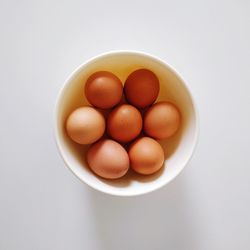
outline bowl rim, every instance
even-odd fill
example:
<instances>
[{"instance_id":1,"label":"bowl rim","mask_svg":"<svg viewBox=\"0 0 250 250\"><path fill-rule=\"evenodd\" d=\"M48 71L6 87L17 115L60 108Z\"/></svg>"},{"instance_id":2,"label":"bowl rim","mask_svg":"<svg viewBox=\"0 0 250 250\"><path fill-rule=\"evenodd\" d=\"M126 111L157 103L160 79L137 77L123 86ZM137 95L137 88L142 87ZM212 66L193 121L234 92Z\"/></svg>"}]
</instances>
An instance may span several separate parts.
<instances>
[{"instance_id":1,"label":"bowl rim","mask_svg":"<svg viewBox=\"0 0 250 250\"><path fill-rule=\"evenodd\" d=\"M129 197L143 195L147 194L160 189L174 180L182 171L186 167L193 157L193 156L198 144L200 131L200 119L198 109L193 96L187 84L176 69L167 63L162 59L158 57L143 51L133 50L112 50L102 53L101 53L86 60L73 70L64 82L57 95L54 110L54 138L59 152L64 162L67 167L79 180L95 190L99 191L102 193L120 197ZM186 91L189 95L193 106L195 117L195 129L194 142L192 147L191 152L186 161L180 169L166 182L161 183L160 185L156 186L150 190L140 190L139 192L129 193L122 193L103 190L86 179L82 179L72 167L65 157L63 151L62 147L60 144L60 139L58 128L58 114L61 97L65 90L68 85L71 81L73 77L89 64L98 59L108 56L120 54L129 55L127 54L143 56L155 61L163 65L167 68L179 78L184 87Z\"/></svg>"}]
</instances>

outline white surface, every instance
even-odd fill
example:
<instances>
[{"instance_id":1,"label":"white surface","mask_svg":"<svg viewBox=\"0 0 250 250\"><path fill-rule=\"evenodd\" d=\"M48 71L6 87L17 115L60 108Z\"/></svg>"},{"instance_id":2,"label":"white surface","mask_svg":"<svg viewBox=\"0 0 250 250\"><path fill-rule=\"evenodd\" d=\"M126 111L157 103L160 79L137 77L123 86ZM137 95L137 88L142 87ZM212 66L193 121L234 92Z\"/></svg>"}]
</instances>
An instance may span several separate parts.
<instances>
[{"instance_id":1,"label":"white surface","mask_svg":"<svg viewBox=\"0 0 250 250\"><path fill-rule=\"evenodd\" d=\"M250 248L250 146L250 83L250 2L245 0L233 1L139 1L7 1L1 1L0 16L0 69L0 105L1 109L0 142L0 250L66 249L115 250L145 249L163 250L167 249L182 250L230 250ZM112 49L132 49L146 51L162 58L175 67L189 84L199 106L201 125L200 141L194 158L177 179L161 190L142 197L120 198L104 195L89 188L78 180L64 165L57 151L53 136L53 112L56 95L67 75L79 64L90 57Z\"/></svg>"},{"instance_id":2,"label":"white surface","mask_svg":"<svg viewBox=\"0 0 250 250\"><path fill-rule=\"evenodd\" d=\"M193 154L197 141L199 130L197 108L185 83L166 63L162 61L144 53L125 51L116 51L99 55L85 62L80 66L69 76L60 92L56 103L55 114L55 132L56 142L60 152L65 162L72 172L85 183L94 188L105 193L120 196L132 196L149 193L164 186L176 177L185 167ZM74 110L89 103L84 96L84 86L89 76L95 72L102 70L111 71L124 83L129 74L139 68L147 68L153 71L158 77L160 84L160 90L159 95L156 101L171 101L177 105L182 115L182 125L177 134L170 139L164 140L159 140L166 156L166 160L162 169L153 175L146 176L135 174L131 171L122 178L115 180L105 180L94 175L83 159L83 154L85 154L88 146L79 145L75 143L69 138L65 132L65 122L70 113Z\"/></svg>"}]
</instances>

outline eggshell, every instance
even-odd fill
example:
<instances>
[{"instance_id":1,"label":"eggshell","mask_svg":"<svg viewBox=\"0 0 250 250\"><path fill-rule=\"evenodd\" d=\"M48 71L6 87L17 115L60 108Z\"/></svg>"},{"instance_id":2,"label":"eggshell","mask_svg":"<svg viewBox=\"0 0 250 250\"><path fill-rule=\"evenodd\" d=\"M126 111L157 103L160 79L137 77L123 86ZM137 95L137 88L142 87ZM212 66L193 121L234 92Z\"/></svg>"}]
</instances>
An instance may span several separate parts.
<instances>
[{"instance_id":1,"label":"eggshell","mask_svg":"<svg viewBox=\"0 0 250 250\"><path fill-rule=\"evenodd\" d=\"M168 138L172 136L176 133L180 126L181 120L181 116L180 112L177 107L173 104L169 102L160 102L153 105L153 106L148 109L144 116L144 132L148 135L157 139L161 139Z\"/></svg>"},{"instance_id":2,"label":"eggshell","mask_svg":"<svg viewBox=\"0 0 250 250\"><path fill-rule=\"evenodd\" d=\"M155 101L158 96L160 87L159 85L159 81L156 75L151 71L147 69L140 69L131 73L128 77L125 83L124 88L125 94L128 102L135 106L139 108L144 108L150 105Z\"/></svg>"},{"instance_id":3,"label":"eggshell","mask_svg":"<svg viewBox=\"0 0 250 250\"><path fill-rule=\"evenodd\" d=\"M87 99L93 106L104 109L111 108L114 106L119 103L122 97L123 90L123 86L120 80L117 76L110 72L106 71L98 71L91 75L87 80L85 87L85 95Z\"/></svg>"},{"instance_id":4,"label":"eggshell","mask_svg":"<svg viewBox=\"0 0 250 250\"><path fill-rule=\"evenodd\" d=\"M128 155L125 149L118 143L114 141L109 139L105 139L98 142L92 145L89 149L87 153L87 161L89 165L93 172L102 177L108 179L116 179L121 177L126 174L129 168L129 160Z\"/></svg>"},{"instance_id":5,"label":"eggshell","mask_svg":"<svg viewBox=\"0 0 250 250\"><path fill-rule=\"evenodd\" d=\"M90 144L98 140L103 134L105 130L105 120L102 114L98 111L91 107L87 106L83 107L81 107L73 111L69 116L66 122L66 129L67 133L72 140L80 144Z\"/></svg>"},{"instance_id":6,"label":"eggshell","mask_svg":"<svg viewBox=\"0 0 250 250\"><path fill-rule=\"evenodd\" d=\"M134 107L128 104L124 104L117 107L109 114L107 122L107 130L109 135L114 139L120 142L128 142L132 140L137 137L140 133L142 129L142 118L140 112Z\"/></svg>"},{"instance_id":7,"label":"eggshell","mask_svg":"<svg viewBox=\"0 0 250 250\"><path fill-rule=\"evenodd\" d=\"M156 172L163 166L164 160L164 152L160 144L155 140L149 137L144 137L137 139L130 147L128 152L130 161L130 165L132 169L138 173L145 175L147 175L152 174Z\"/></svg>"}]
</instances>

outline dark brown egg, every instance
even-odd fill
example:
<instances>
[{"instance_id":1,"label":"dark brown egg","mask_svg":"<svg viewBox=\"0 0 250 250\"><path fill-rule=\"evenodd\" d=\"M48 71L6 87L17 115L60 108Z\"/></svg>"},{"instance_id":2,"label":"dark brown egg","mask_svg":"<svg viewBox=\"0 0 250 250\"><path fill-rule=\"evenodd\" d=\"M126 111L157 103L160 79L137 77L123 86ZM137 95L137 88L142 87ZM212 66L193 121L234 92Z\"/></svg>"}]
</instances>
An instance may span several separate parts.
<instances>
[{"instance_id":1,"label":"dark brown egg","mask_svg":"<svg viewBox=\"0 0 250 250\"><path fill-rule=\"evenodd\" d=\"M139 108L144 108L150 105L155 101L158 96L160 87L159 86L159 81L156 75L151 71L147 69L140 69L131 73L128 77L125 83L124 88L126 98L129 103Z\"/></svg>"}]
</instances>

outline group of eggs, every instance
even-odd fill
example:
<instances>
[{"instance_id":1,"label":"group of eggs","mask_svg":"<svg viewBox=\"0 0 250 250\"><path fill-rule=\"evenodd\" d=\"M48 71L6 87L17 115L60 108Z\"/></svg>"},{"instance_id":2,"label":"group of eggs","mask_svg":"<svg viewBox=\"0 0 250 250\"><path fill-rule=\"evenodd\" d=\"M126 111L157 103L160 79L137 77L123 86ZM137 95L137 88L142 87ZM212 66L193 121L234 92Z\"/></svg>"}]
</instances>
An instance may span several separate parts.
<instances>
[{"instance_id":1,"label":"group of eggs","mask_svg":"<svg viewBox=\"0 0 250 250\"><path fill-rule=\"evenodd\" d=\"M69 137L75 142L81 144L91 144L87 152L86 158L89 166L95 174L104 178L111 179L116 179L124 176L130 167L137 173L147 175L152 174L159 170L163 165L164 161L164 153L163 149L157 140L168 138L174 135L180 127L181 119L181 115L179 109L172 103L167 101L154 103L158 96L160 88L159 80L153 72L147 69L140 69L131 73L125 81L124 86L118 77L112 73L107 71L98 71L91 75L87 80L85 86L85 95L87 99L93 106L85 106L78 108L71 113L66 121L66 130Z\"/></svg>"}]
</instances>

